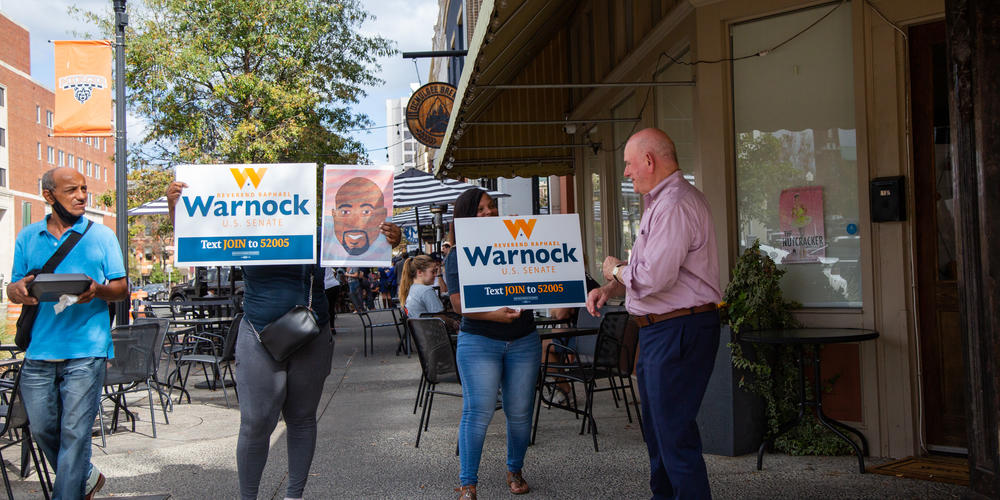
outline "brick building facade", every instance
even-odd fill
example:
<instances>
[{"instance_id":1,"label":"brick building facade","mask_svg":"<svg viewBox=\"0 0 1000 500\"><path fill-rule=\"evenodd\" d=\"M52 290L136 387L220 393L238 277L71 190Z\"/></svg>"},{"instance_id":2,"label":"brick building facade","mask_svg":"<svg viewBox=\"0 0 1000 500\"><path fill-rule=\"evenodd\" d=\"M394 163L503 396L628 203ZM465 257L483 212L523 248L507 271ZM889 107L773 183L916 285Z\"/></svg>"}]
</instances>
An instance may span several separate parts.
<instances>
[{"instance_id":1,"label":"brick building facade","mask_svg":"<svg viewBox=\"0 0 1000 500\"><path fill-rule=\"evenodd\" d=\"M12 266L15 235L26 225L42 220L50 210L41 195L40 180L45 171L58 166L74 167L85 176L88 185L89 197L86 217L115 229L115 215L112 209L99 204L97 198L103 193L114 187L115 171L113 158L114 148L113 137L92 138L50 137L53 119L55 96L49 85L36 81L31 77L29 31L0 12L0 270L6 283Z\"/></svg>"}]
</instances>

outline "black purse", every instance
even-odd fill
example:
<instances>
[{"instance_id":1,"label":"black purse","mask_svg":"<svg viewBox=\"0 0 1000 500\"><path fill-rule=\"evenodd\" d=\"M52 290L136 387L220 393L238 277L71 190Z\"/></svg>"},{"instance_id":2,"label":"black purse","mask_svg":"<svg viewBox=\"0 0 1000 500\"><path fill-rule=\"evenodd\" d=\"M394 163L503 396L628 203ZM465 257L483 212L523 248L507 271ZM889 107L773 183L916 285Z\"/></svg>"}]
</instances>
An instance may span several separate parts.
<instances>
[{"instance_id":1,"label":"black purse","mask_svg":"<svg viewBox=\"0 0 1000 500\"><path fill-rule=\"evenodd\" d=\"M309 288L307 292L308 300L308 306L297 305L280 317L270 323L259 332L247 321L254 334L275 361L282 362L303 346L317 337L320 331L315 312L311 309L312 299L312 286L315 275L311 275Z\"/></svg>"}]
</instances>

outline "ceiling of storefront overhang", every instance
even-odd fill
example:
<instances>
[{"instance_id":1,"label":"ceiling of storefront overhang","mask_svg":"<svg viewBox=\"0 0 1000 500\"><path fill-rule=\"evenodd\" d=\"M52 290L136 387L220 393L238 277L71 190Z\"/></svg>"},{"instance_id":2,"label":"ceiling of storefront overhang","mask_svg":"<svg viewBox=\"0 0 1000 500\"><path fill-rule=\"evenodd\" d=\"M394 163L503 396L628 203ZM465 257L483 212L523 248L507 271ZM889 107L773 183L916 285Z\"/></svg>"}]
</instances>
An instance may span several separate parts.
<instances>
[{"instance_id":1,"label":"ceiling of storefront overhang","mask_svg":"<svg viewBox=\"0 0 1000 500\"><path fill-rule=\"evenodd\" d=\"M566 26L577 4L574 0L485 0L466 61L444 141L435 158L435 174L449 177L503 177L571 174L573 170L574 139L558 122L564 119L570 108L570 94L567 88L497 89L494 85L560 84L569 82L567 55L569 51Z\"/></svg>"}]
</instances>

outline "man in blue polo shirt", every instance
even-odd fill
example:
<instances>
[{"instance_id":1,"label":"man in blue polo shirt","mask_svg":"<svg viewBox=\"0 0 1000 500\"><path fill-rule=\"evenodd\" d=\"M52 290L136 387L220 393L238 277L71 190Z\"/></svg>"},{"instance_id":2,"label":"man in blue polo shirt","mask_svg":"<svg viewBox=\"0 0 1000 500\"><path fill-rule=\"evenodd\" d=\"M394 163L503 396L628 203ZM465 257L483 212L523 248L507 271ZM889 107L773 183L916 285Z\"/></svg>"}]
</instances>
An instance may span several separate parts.
<instances>
[{"instance_id":1,"label":"man in blue polo shirt","mask_svg":"<svg viewBox=\"0 0 1000 500\"><path fill-rule=\"evenodd\" d=\"M25 227L16 237L12 282L7 288L9 299L15 303L39 306L21 373L21 392L31 425L32 436L57 473L52 492L55 499L90 499L103 486L104 477L91 463L91 429L99 407L99 400L104 381L107 359L113 357L108 302L124 300L128 297L128 285L122 256L114 233L102 224L91 224L84 216L87 199L86 179L74 169L63 167L47 171L42 178L43 197L52 207L52 213L43 220ZM72 231L83 235L54 271L57 273L83 273L91 278L90 288L78 297L77 302L56 315L52 302L40 303L28 294L28 286L35 278L28 271L41 269Z\"/></svg>"}]
</instances>

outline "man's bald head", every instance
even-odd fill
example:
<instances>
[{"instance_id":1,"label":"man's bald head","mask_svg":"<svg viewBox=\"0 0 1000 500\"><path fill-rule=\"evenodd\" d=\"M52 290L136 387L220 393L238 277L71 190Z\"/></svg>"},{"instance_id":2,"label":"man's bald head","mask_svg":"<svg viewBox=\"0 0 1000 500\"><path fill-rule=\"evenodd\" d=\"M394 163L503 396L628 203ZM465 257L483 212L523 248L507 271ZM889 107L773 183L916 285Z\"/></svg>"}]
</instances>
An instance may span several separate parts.
<instances>
[{"instance_id":1,"label":"man's bald head","mask_svg":"<svg viewBox=\"0 0 1000 500\"><path fill-rule=\"evenodd\" d=\"M67 224L72 224L86 212L86 204L88 200L86 178L74 169L66 167L60 167L46 171L43 175L41 181L43 199L53 207L53 211Z\"/></svg>"},{"instance_id":2,"label":"man's bald head","mask_svg":"<svg viewBox=\"0 0 1000 500\"><path fill-rule=\"evenodd\" d=\"M384 207L384 197L382 191L377 184L366 178L356 177L350 179L339 188L336 194L336 203L339 205L344 202L348 202L361 200L378 207Z\"/></svg>"},{"instance_id":3,"label":"man's bald head","mask_svg":"<svg viewBox=\"0 0 1000 500\"><path fill-rule=\"evenodd\" d=\"M646 128L632 135L627 143L632 144L641 154L648 153L652 154L657 161L672 171L678 169L678 165L675 146L671 138L664 132L655 128Z\"/></svg>"},{"instance_id":4,"label":"man's bald head","mask_svg":"<svg viewBox=\"0 0 1000 500\"><path fill-rule=\"evenodd\" d=\"M633 180L633 186L637 193L646 194L664 179L679 169L674 143L666 133L656 128L646 128L632 135L626 144L624 152L624 156L626 167L625 176Z\"/></svg>"},{"instance_id":5,"label":"man's bald head","mask_svg":"<svg viewBox=\"0 0 1000 500\"><path fill-rule=\"evenodd\" d=\"M365 253L378 236L379 232L379 225L387 218L387 209L384 205L384 194L377 184L366 178L356 177L350 179L341 186L336 193L333 214L334 230L337 238L349 255L359 255Z\"/></svg>"},{"instance_id":6,"label":"man's bald head","mask_svg":"<svg viewBox=\"0 0 1000 500\"><path fill-rule=\"evenodd\" d=\"M44 173L42 177L42 189L52 191L56 190L58 185L68 182L73 183L80 183L85 184L86 181L83 175L73 168L65 167L58 167L49 170Z\"/></svg>"}]
</instances>

